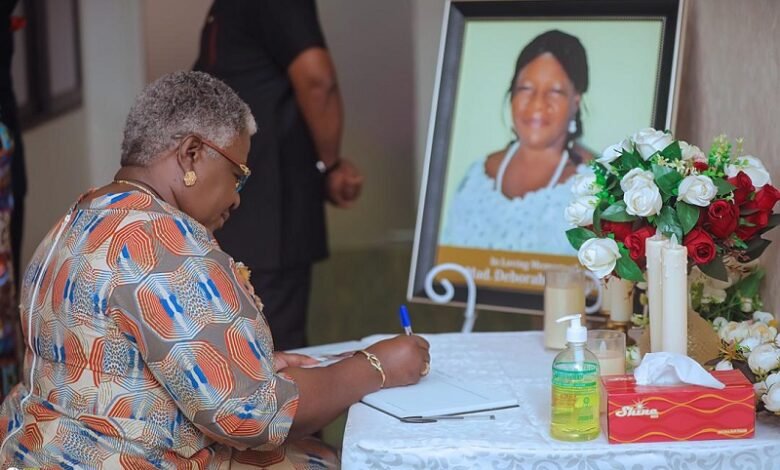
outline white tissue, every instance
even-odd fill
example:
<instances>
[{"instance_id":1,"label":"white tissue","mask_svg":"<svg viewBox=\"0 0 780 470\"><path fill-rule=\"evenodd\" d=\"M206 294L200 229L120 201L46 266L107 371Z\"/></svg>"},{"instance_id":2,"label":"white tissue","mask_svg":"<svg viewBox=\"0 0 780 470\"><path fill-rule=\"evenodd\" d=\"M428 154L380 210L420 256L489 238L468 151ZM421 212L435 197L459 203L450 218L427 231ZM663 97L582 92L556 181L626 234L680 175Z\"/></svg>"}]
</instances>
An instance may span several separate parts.
<instances>
[{"instance_id":1,"label":"white tissue","mask_svg":"<svg viewBox=\"0 0 780 470\"><path fill-rule=\"evenodd\" d=\"M719 389L724 389L725 385L716 379L694 360L687 356L676 353L658 352L646 354L634 372L636 384L641 385L652 385L663 386L685 384L690 384Z\"/></svg>"}]
</instances>

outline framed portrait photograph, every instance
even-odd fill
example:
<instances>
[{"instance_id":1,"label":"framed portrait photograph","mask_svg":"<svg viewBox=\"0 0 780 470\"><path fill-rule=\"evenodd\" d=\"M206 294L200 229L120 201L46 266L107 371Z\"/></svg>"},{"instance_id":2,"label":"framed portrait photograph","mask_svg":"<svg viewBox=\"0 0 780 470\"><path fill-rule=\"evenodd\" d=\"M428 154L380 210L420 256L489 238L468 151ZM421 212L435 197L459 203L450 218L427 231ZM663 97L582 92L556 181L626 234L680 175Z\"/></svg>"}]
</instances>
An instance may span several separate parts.
<instances>
[{"instance_id":1,"label":"framed portrait photograph","mask_svg":"<svg viewBox=\"0 0 780 470\"><path fill-rule=\"evenodd\" d=\"M444 20L408 292L411 301L428 301L424 286L426 275L435 267L444 263L456 263L470 272L477 286L477 307L541 314L545 270L580 265L564 233L571 227L563 213L570 202L577 175L590 171L587 165L607 147L646 127L674 130L676 96L681 49L684 0L507 0L503 1L452 1L447 4ZM454 275L451 280L456 285L454 303L465 301L464 287Z\"/></svg>"}]
</instances>

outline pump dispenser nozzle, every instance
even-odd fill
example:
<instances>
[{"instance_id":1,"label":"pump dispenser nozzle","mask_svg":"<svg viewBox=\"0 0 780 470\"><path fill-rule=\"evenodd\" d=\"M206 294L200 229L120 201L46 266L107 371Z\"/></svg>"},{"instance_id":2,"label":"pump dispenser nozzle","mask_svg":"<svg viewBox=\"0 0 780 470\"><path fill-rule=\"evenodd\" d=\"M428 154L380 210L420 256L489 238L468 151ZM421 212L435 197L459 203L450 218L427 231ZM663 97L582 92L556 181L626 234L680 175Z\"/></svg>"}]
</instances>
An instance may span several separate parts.
<instances>
[{"instance_id":1,"label":"pump dispenser nozzle","mask_svg":"<svg viewBox=\"0 0 780 470\"><path fill-rule=\"evenodd\" d=\"M555 321L559 323L566 321L572 321L566 331L566 339L568 343L585 343L587 340L587 328L581 324L581 314L574 314L559 318Z\"/></svg>"}]
</instances>

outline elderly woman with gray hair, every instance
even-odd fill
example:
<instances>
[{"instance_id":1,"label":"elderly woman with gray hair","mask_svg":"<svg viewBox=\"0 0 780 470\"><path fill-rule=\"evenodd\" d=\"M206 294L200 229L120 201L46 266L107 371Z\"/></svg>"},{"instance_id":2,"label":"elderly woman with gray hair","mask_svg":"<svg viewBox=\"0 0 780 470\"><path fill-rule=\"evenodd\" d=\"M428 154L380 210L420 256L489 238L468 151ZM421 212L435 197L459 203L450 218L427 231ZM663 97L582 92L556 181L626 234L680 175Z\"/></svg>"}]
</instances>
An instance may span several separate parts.
<instances>
[{"instance_id":1,"label":"elderly woman with gray hair","mask_svg":"<svg viewBox=\"0 0 780 470\"><path fill-rule=\"evenodd\" d=\"M213 236L240 202L239 192L250 173L246 160L255 123L247 105L225 84L201 72L180 72L163 77L147 87L136 100L126 121L120 168L113 182L82 195L39 245L22 281L21 307L26 347L24 380L8 395L0 410L0 461L2 467L123 468L327 468L339 465L333 451L309 436L366 394L387 387L416 383L429 369L428 344L418 336L401 336L383 341L329 367L303 368L317 361L303 355L275 352L261 306L242 267L221 250Z\"/></svg>"}]
</instances>

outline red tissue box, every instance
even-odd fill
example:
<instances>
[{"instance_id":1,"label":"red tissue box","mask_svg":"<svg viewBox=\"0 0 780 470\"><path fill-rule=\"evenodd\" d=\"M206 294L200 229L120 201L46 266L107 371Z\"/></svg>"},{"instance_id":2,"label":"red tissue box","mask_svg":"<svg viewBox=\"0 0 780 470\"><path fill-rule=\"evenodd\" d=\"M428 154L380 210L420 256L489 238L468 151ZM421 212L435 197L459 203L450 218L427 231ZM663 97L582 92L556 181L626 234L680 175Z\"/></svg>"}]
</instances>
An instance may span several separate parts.
<instances>
[{"instance_id":1,"label":"red tissue box","mask_svg":"<svg viewBox=\"0 0 780 470\"><path fill-rule=\"evenodd\" d=\"M755 397L752 385L739 370L711 372L713 376L727 386L721 390L693 385L685 385L665 387L636 385L633 375L622 375L606 376L602 378L608 401L608 438L610 443L622 443L750 438L755 434Z\"/></svg>"}]
</instances>

